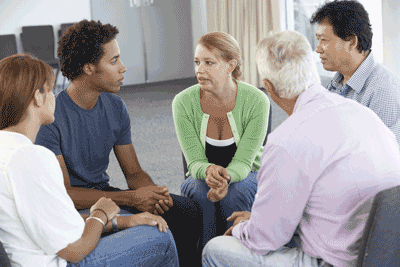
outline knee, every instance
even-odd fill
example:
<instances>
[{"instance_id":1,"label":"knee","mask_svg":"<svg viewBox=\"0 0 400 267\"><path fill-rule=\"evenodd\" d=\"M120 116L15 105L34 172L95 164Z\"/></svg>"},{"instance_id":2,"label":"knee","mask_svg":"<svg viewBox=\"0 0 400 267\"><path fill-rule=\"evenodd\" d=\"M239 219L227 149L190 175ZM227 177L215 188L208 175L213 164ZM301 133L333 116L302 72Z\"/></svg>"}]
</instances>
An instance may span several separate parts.
<instances>
[{"instance_id":1,"label":"knee","mask_svg":"<svg viewBox=\"0 0 400 267\"><path fill-rule=\"evenodd\" d=\"M222 255L226 253L228 254L231 253L231 252L228 246L230 241L231 242L233 241L230 239L235 237L221 236L217 236L219 237L215 237L208 242L204 248L202 254L203 261L206 260L206 261L212 258L224 256Z\"/></svg>"},{"instance_id":2,"label":"knee","mask_svg":"<svg viewBox=\"0 0 400 267\"><path fill-rule=\"evenodd\" d=\"M189 177L182 183L181 190L181 195L182 195L186 197L201 200L207 200L207 193L209 189L208 185L204 181L195 179L193 177Z\"/></svg>"},{"instance_id":3,"label":"knee","mask_svg":"<svg viewBox=\"0 0 400 267\"><path fill-rule=\"evenodd\" d=\"M251 177L247 177L241 181L231 184L227 193L236 196L250 198L254 198L255 195L257 191L257 184L256 180Z\"/></svg>"}]
</instances>

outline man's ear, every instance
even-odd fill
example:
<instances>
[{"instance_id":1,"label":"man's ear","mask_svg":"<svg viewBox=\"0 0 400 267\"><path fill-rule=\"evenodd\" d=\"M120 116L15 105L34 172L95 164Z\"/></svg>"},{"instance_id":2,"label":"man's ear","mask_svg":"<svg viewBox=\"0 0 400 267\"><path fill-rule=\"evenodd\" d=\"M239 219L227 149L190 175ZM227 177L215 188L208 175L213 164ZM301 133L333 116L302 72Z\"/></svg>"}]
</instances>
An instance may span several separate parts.
<instances>
[{"instance_id":1,"label":"man's ear","mask_svg":"<svg viewBox=\"0 0 400 267\"><path fill-rule=\"evenodd\" d=\"M88 75L91 76L95 71L95 67L94 65L90 63L85 63L87 64L84 64L83 68L83 72Z\"/></svg>"},{"instance_id":2,"label":"man's ear","mask_svg":"<svg viewBox=\"0 0 400 267\"><path fill-rule=\"evenodd\" d=\"M356 50L358 51L357 47L359 42L358 37L356 35L352 35L354 36L349 37L348 42L349 40L349 50L351 51Z\"/></svg>"},{"instance_id":3,"label":"man's ear","mask_svg":"<svg viewBox=\"0 0 400 267\"><path fill-rule=\"evenodd\" d=\"M280 98L280 97L276 91L274 86L271 82L271 81L265 78L263 80L265 90L266 90L271 98L276 97L276 98Z\"/></svg>"}]
</instances>

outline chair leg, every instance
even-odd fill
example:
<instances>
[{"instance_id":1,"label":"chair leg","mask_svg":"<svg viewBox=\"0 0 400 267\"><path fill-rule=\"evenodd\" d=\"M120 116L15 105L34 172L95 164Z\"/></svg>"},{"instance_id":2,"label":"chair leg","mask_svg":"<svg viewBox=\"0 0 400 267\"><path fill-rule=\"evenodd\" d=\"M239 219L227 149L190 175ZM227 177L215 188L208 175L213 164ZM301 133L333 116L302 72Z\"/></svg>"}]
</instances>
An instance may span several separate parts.
<instances>
[{"instance_id":1,"label":"chair leg","mask_svg":"<svg viewBox=\"0 0 400 267\"><path fill-rule=\"evenodd\" d=\"M58 76L59 74L60 68L57 68L55 79L54 83L53 90L56 88Z\"/></svg>"}]
</instances>

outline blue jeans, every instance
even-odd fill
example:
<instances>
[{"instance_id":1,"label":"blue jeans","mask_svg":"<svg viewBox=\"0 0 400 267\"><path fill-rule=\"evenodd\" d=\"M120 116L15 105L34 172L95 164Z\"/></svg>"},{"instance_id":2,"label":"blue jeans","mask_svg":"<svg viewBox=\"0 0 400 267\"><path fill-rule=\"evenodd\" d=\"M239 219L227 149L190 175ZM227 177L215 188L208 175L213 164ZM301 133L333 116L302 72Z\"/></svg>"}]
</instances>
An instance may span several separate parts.
<instances>
[{"instance_id":1,"label":"blue jeans","mask_svg":"<svg viewBox=\"0 0 400 267\"><path fill-rule=\"evenodd\" d=\"M84 259L76 264L68 262L67 267L112 266L179 266L178 257L176 246L171 233L167 228L167 233L161 232L154 226L143 225L129 228L105 237L101 237L99 242L94 250Z\"/></svg>"},{"instance_id":2,"label":"blue jeans","mask_svg":"<svg viewBox=\"0 0 400 267\"><path fill-rule=\"evenodd\" d=\"M246 178L239 182L236 182L229 185L227 195L221 200L214 203L214 218L216 218L216 228L213 228L211 236L217 236L222 234L233 225L233 222L227 222L226 219L236 211L251 211L257 189L257 172L251 172ZM190 176L181 184L181 195L205 204L206 203L213 203L207 199L207 194L210 188L209 187L204 180L197 180Z\"/></svg>"},{"instance_id":3,"label":"blue jeans","mask_svg":"<svg viewBox=\"0 0 400 267\"><path fill-rule=\"evenodd\" d=\"M167 223L172 234L178 251L179 261L180 265L184 267L186 266L197 267L201 267L201 253L206 243L216 235L213 231L216 227L216 220L213 216L213 211L214 207L212 203L203 203L181 196L170 194L173 201L173 207L168 211L161 215ZM121 214L127 215L132 214L136 214L141 212L134 207L120 206L121 210ZM99 188L105 191L117 191L120 189L114 189L110 187ZM79 210L79 214L90 214L89 209Z\"/></svg>"}]
</instances>

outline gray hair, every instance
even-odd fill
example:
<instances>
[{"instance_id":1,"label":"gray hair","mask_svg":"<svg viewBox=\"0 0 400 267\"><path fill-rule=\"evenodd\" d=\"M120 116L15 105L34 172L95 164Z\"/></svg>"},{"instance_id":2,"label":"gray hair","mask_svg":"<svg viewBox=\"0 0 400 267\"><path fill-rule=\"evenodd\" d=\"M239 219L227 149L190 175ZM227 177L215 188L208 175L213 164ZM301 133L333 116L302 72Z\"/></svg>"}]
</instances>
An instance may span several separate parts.
<instances>
[{"instance_id":1,"label":"gray hair","mask_svg":"<svg viewBox=\"0 0 400 267\"><path fill-rule=\"evenodd\" d=\"M292 99L298 96L312 85L321 83L317 68L313 58L312 49L306 37L295 31L285 31L279 33L271 34L260 42L256 49L256 60L261 79L268 79L274 86L277 92L281 98Z\"/></svg>"}]
</instances>

